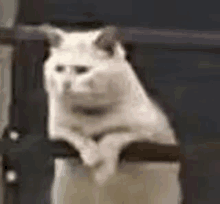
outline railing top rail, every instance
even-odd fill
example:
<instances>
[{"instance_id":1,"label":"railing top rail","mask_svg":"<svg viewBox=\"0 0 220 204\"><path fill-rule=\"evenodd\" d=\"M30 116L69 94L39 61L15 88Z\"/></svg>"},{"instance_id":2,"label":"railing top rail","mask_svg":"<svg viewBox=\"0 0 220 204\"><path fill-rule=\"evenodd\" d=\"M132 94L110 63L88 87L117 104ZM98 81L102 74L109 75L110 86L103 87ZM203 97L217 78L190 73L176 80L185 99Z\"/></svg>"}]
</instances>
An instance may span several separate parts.
<instances>
[{"instance_id":1,"label":"railing top rail","mask_svg":"<svg viewBox=\"0 0 220 204\"><path fill-rule=\"evenodd\" d=\"M205 31L183 30L157 29L153 29L141 27L121 27L121 30L124 34L124 41L129 42L141 43L151 45L178 46L185 46L193 48L194 47L198 48L198 47L202 48L211 47L220 47L220 31ZM24 39L37 40L42 37L38 30L38 25L19 25L14 28L6 28L0 27L0 44L13 44L14 39Z\"/></svg>"}]
</instances>

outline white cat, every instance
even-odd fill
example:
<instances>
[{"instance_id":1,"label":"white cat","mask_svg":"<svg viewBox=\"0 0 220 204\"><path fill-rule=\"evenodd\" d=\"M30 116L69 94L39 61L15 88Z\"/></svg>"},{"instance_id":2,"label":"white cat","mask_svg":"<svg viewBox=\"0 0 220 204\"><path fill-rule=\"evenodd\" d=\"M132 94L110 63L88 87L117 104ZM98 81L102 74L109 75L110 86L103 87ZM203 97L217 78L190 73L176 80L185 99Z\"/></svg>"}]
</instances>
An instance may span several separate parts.
<instances>
[{"instance_id":1,"label":"white cat","mask_svg":"<svg viewBox=\"0 0 220 204\"><path fill-rule=\"evenodd\" d=\"M48 25L44 25L39 29L44 32L49 40L51 45L49 58L45 61L44 68L45 87L49 97L49 128L50 138L55 140L62 139L68 142L72 145L79 151L84 164L93 168L92 174L95 181L100 185L104 184L112 175L117 174L117 163L120 152L124 147L133 142L142 140L165 144L177 144L175 133L170 124L166 115L154 102L144 90L132 68L131 64L126 60L126 53L120 42L121 37L116 28L111 26L101 29L86 31L80 31L68 32ZM94 136L100 134L104 135L97 144L93 139Z\"/></svg>"}]
</instances>

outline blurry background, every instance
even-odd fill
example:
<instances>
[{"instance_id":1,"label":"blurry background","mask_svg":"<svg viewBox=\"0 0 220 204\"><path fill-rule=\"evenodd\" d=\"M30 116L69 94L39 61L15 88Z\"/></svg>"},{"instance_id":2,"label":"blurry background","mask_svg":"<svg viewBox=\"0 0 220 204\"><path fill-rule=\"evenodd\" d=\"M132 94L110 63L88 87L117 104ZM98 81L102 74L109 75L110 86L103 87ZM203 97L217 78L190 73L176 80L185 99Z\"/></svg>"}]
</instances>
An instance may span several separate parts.
<instances>
[{"instance_id":1,"label":"blurry background","mask_svg":"<svg viewBox=\"0 0 220 204\"><path fill-rule=\"evenodd\" d=\"M219 156L220 150L213 145L219 143L220 129L219 118L220 112L219 108L220 100L218 89L220 78L220 68L219 49L200 50L188 50L184 49L180 46L176 49L170 50L168 49L150 48L144 44L137 43L133 51L134 61L141 68L137 71L141 80L148 79L163 93L167 96L167 101L177 109L177 113L181 118L179 122L181 132L180 139L182 144L181 151L188 155L187 162L186 174L188 197L187 203L219 203L220 199L218 191L220 180L220 163ZM42 1L36 0L21 0L19 4L20 6L20 12L16 20L17 22L26 24L41 23L45 21L60 21L60 23L73 23L81 21L87 21L102 20L107 22L125 26L158 28L202 30L220 30L220 21L219 2L216 0L205 1L193 0L147 0L149 1L131 0L112 1L84 0L79 1L73 0L46 0ZM153 193L145 195L149 202L156 203L155 198L158 198L158 203L176 203L179 192L179 188L177 180L178 166L171 171L168 165L163 164L146 165L144 173L140 163L140 166L127 166L125 169L136 172L135 185L132 180L127 180L131 185L136 186L131 191L139 197L139 193L134 189L141 189L138 185L142 186L143 182L137 182L146 179L148 191L153 187ZM2 109L1 118L1 131L7 122L7 109L9 101L10 83L9 79L11 48L8 46L1 46L1 51L0 55L1 63L1 96L0 101ZM0 12L1 26L12 26L13 24L17 6L16 2L9 0L1 0L1 8ZM164 181L169 177L169 181Z\"/></svg>"},{"instance_id":2,"label":"blurry background","mask_svg":"<svg viewBox=\"0 0 220 204\"><path fill-rule=\"evenodd\" d=\"M149 0L145 1L139 0L119 0L121 1L114 0L110 1L88 0L54 0L34 1L22 0L20 4L22 10L22 14L18 19L19 22L34 22L42 20L48 21L55 20L64 20L69 22L90 21L98 19L108 22L129 26L145 26L165 28L175 28L199 30L219 30L220 26L219 2L216 0L204 1L206 0L187 0L183 1L179 0ZM42 15L43 11L45 15Z\"/></svg>"},{"instance_id":3,"label":"blurry background","mask_svg":"<svg viewBox=\"0 0 220 204\"><path fill-rule=\"evenodd\" d=\"M0 43L0 137L1 137L5 126L8 124L9 110L8 112L9 107L11 90L10 73L11 75L11 59L12 51L13 49L11 45L1 45ZM17 10L17 1L15 0L0 0L0 28L3 27L8 27L8 28L12 27L15 21L15 17ZM2 204L3 200L2 176L2 157L0 157L0 165L1 163L0 172L0 203Z\"/></svg>"}]
</instances>

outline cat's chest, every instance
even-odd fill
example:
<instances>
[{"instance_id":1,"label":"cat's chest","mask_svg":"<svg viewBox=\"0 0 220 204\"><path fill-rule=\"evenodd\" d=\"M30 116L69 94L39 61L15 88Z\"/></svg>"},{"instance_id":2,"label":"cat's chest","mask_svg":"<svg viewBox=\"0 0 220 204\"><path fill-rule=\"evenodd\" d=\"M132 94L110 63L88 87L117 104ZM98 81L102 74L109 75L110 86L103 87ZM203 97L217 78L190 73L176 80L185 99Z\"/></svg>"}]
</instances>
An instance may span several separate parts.
<instances>
[{"instance_id":1,"label":"cat's chest","mask_svg":"<svg viewBox=\"0 0 220 204\"><path fill-rule=\"evenodd\" d=\"M143 103L143 105L134 106L134 103L123 103L115 107L111 107L110 109L89 109L85 110L77 109L73 110L73 109L66 111L66 109L62 108L58 102L54 107L50 106L52 110L50 115L51 119L50 121L51 127L55 128L59 128L77 133L85 137L90 137L104 133L114 132L121 131L134 131L132 130L140 131L139 128L144 128L148 126L153 127L158 127L158 123L162 123L159 119L160 114L156 111L155 107L147 103Z\"/></svg>"},{"instance_id":2,"label":"cat's chest","mask_svg":"<svg viewBox=\"0 0 220 204\"><path fill-rule=\"evenodd\" d=\"M87 109L82 112L82 110L76 111L76 110L71 113L69 111L69 114L63 113L58 114L58 111L57 113L55 122L57 127L58 126L62 128L70 130L86 137L91 137L94 135L100 134L107 131L113 131L113 129L118 129L122 128L126 129L127 125L126 121L126 117L123 110L117 109L106 110L96 109Z\"/></svg>"}]
</instances>

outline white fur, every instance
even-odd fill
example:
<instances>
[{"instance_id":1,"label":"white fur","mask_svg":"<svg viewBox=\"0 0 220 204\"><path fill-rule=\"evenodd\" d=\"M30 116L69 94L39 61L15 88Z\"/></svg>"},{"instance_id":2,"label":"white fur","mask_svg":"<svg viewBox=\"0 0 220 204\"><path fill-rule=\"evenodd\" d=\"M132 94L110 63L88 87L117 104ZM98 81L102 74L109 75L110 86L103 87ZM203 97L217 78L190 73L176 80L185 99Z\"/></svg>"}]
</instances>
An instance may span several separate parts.
<instances>
[{"instance_id":1,"label":"white fur","mask_svg":"<svg viewBox=\"0 0 220 204\"><path fill-rule=\"evenodd\" d=\"M120 43L116 42L113 57L109 57L106 52L95 46L93 42L102 34L103 30L99 30L86 32L77 32L67 33L58 29L56 32L61 36L62 40L60 46L51 48L51 55L44 65L45 87L49 96L49 130L51 139L63 139L73 145L79 151L85 165L92 167L92 178L100 185L104 184L111 176L116 174L117 170L117 160L121 149L132 142L137 141L146 140L164 144L176 144L174 132L170 125L166 116L162 111L149 97L141 85L131 66L125 59L125 52ZM79 106L88 108L97 107L104 107L110 110L106 114L99 116L90 116L78 113L73 113L71 108ZM89 66L89 72L84 74L79 75L75 73L74 66ZM105 132L105 136L98 144L92 140L92 135ZM62 73L55 72L55 67L59 64L64 65L66 70ZM71 160L65 160L64 169L72 166ZM71 83L70 89L65 88L65 82ZM96 165L102 161L102 165ZM62 203L60 200L56 203Z\"/></svg>"}]
</instances>

